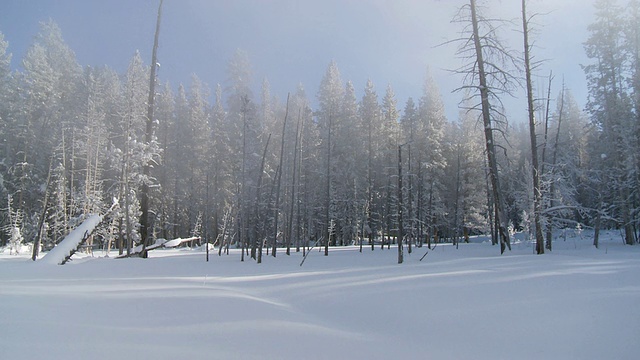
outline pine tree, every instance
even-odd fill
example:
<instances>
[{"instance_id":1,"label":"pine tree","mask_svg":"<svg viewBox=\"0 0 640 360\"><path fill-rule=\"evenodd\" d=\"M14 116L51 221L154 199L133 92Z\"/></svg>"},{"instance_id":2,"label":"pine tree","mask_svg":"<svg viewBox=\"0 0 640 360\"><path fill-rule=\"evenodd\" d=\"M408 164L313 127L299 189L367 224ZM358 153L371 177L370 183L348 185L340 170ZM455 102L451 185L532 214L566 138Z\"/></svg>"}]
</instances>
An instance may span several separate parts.
<instances>
[{"instance_id":1,"label":"pine tree","mask_svg":"<svg viewBox=\"0 0 640 360\"><path fill-rule=\"evenodd\" d=\"M167 239L174 220L171 216L172 212L174 197L174 178L175 174L172 170L177 161L173 158L174 153L171 151L175 145L175 141L173 129L175 128L175 100L173 92L169 83L166 83L162 90L157 96L156 103L157 105L156 116L158 120L157 135L160 149L162 156L161 165L153 168L151 175L156 178L160 187L161 191L159 195L158 206L159 207L157 216L159 224L160 237Z\"/></svg>"},{"instance_id":2,"label":"pine tree","mask_svg":"<svg viewBox=\"0 0 640 360\"><path fill-rule=\"evenodd\" d=\"M417 159L413 166L414 172L420 172L419 186L425 186L422 192L424 208L425 221L429 228L429 239L437 234L444 218L438 218L437 214L444 214L444 200L443 196L444 178L444 170L447 165L444 156L444 134L447 121L440 92L433 78L427 73L423 88L423 94L420 100L413 128L405 131L409 131L409 137L404 136L407 141L414 141L411 147L413 158ZM420 169L417 167L425 167Z\"/></svg>"},{"instance_id":3,"label":"pine tree","mask_svg":"<svg viewBox=\"0 0 640 360\"><path fill-rule=\"evenodd\" d=\"M11 151L20 156L14 157L12 176L13 191L16 195L17 208L27 214L38 212L36 203L42 196L43 182L48 171L50 157L60 142L62 131L73 126L72 119L76 119L78 114L77 89L81 75L81 69L76 60L73 52L63 40L61 30L54 21L40 23L40 29L22 61L23 72L21 81L24 87L20 105L23 109L14 122L17 141ZM35 224L31 223L32 216L26 216L25 221L26 233L34 233Z\"/></svg>"},{"instance_id":4,"label":"pine tree","mask_svg":"<svg viewBox=\"0 0 640 360\"><path fill-rule=\"evenodd\" d=\"M366 225L368 236L368 240L372 250L374 249L375 233L378 227L377 219L372 211L375 211L374 199L377 199L375 186L377 185L377 175L380 169L375 165L378 165L376 160L378 148L378 138L381 134L382 126L382 116L380 107L378 103L378 98L372 81L368 80L366 85L364 94L360 104L361 132L362 136L366 136L366 145L363 150L367 157L366 164L366 198L365 203ZM395 111L395 100L393 97L393 91L388 86L385 101L389 111ZM397 114L389 114L392 116L397 116ZM364 237L365 233L361 235Z\"/></svg>"},{"instance_id":5,"label":"pine tree","mask_svg":"<svg viewBox=\"0 0 640 360\"><path fill-rule=\"evenodd\" d=\"M624 42L622 11L614 0L598 0L596 4L596 21L589 26L590 36L584 45L587 56L595 62L584 67L589 89L589 97L587 108L593 121L600 130L601 144L606 144L607 148L602 148L600 170L602 174L602 181L612 186L613 191L609 200L615 208L614 218L624 227L626 244L632 245L635 241L630 207L632 178L630 169L636 165L628 156L633 147L629 145L634 143L632 121L633 117L628 78L629 58Z\"/></svg>"},{"instance_id":6,"label":"pine tree","mask_svg":"<svg viewBox=\"0 0 640 360\"><path fill-rule=\"evenodd\" d=\"M334 165L333 156L334 151L332 141L332 137L335 131L334 124L340 121L340 111L345 92L342 86L341 76L336 63L333 60L329 65L325 74L321 82L317 97L318 97L319 106L317 112L317 119L318 129L321 135L320 149L324 149L325 155L323 160L325 169L324 192L324 221L318 230L322 232L318 235L324 239L325 253L327 257L330 242L332 241L330 227L331 223L335 221L335 215L332 211L332 204L334 201L334 195L332 191L332 186L333 178L332 169Z\"/></svg>"}]
</instances>

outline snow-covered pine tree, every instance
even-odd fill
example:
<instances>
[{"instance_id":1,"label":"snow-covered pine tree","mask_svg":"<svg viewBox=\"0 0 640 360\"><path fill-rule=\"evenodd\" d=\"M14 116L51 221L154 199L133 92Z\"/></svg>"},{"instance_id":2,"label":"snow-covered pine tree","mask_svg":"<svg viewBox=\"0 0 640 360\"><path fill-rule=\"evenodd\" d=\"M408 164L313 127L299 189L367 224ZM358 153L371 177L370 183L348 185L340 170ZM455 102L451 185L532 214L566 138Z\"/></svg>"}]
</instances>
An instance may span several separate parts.
<instances>
[{"instance_id":1,"label":"snow-covered pine tree","mask_svg":"<svg viewBox=\"0 0 640 360\"><path fill-rule=\"evenodd\" d=\"M174 132L175 124L175 101L173 92L169 83L166 83L156 97L157 108L154 114L158 120L157 131L158 142L161 153L161 164L151 169L151 176L157 180L161 190L158 195L157 205L158 207L156 228L158 232L158 236L162 238L168 239L170 235L169 232L173 227L175 222L172 216L173 202L175 198L174 193L175 173L173 169L176 163L175 154L172 150L175 144Z\"/></svg>"},{"instance_id":2,"label":"snow-covered pine tree","mask_svg":"<svg viewBox=\"0 0 640 360\"><path fill-rule=\"evenodd\" d=\"M11 192L16 194L16 205L25 215L25 231L29 234L35 234L37 225L31 223L32 215L38 212L38 200L42 198L42 193L51 155L60 142L63 129L72 127L77 114L78 105L76 101L77 88L81 73L81 69L76 60L73 52L64 41L59 26L51 20L40 24L40 30L22 60L22 66L24 70L20 81L23 87L18 105L22 108L12 122L15 127L13 146L10 151L19 156L13 156L12 178L9 182L12 186Z\"/></svg>"},{"instance_id":3,"label":"snow-covered pine tree","mask_svg":"<svg viewBox=\"0 0 640 360\"><path fill-rule=\"evenodd\" d=\"M377 185L375 190L378 201L374 203L375 205L373 212L378 214L380 225L378 232L382 234L381 248L383 248L385 243L389 246L391 242L390 238L394 212L393 208L395 203L394 198L394 186L391 180L393 169L393 162L395 158L395 150L398 143L399 129L398 121L400 117L397 107L397 101L392 87L388 84L382 104L382 119L379 132L376 137L376 162L374 167L377 169L375 182ZM409 110L409 117L414 117L416 110L412 98L408 98L405 112Z\"/></svg>"},{"instance_id":4,"label":"snow-covered pine tree","mask_svg":"<svg viewBox=\"0 0 640 360\"><path fill-rule=\"evenodd\" d=\"M334 124L339 121L341 106L345 94L339 70L335 61L331 61L321 82L317 97L318 98L317 123L320 138L319 149L323 149L324 155L320 157L325 169L324 178L324 183L322 187L325 191L323 197L324 215L323 220L319 221L316 237L322 238L326 257L328 254L329 243L332 242L329 226L332 222L335 215L332 211L332 204L334 200L332 188L333 176L332 172L333 164L333 151L332 137L335 131Z\"/></svg>"},{"instance_id":5,"label":"snow-covered pine tree","mask_svg":"<svg viewBox=\"0 0 640 360\"><path fill-rule=\"evenodd\" d=\"M368 80L366 85L364 94L360 104L360 117L361 121L360 130L360 137L365 137L365 145L362 150L366 157L366 187L363 207L367 209L365 213L366 217L366 229L362 236L368 235L368 240L372 250L374 249L374 242L379 225L379 221L374 204L374 199L377 200L376 192L378 183L377 179L382 168L377 166L378 162L376 159L378 155L383 120L380 107L378 103L378 97L372 81ZM387 111L394 111L395 103L393 96L393 91L388 87L385 99L387 108ZM398 115L396 114L389 114L392 116Z\"/></svg>"},{"instance_id":6,"label":"snow-covered pine tree","mask_svg":"<svg viewBox=\"0 0 640 360\"><path fill-rule=\"evenodd\" d=\"M13 255L13 254L18 255L20 252L24 239L22 233L22 224L24 215L20 209L14 209L13 202L13 198L11 195L7 195L7 210L8 223L4 226L3 230L8 236L8 245L10 250L10 254Z\"/></svg>"},{"instance_id":7,"label":"snow-covered pine tree","mask_svg":"<svg viewBox=\"0 0 640 360\"><path fill-rule=\"evenodd\" d=\"M417 160L412 168L413 173L420 173L419 185L423 186L422 195L422 201L424 209L424 221L427 225L429 238L436 235L445 219L437 216L444 213L444 201L443 197L444 183L444 170L447 165L444 156L444 134L447 121L440 92L434 80L428 70L424 82L422 95L419 102L417 114L413 131L412 157ZM418 170L419 166L424 168Z\"/></svg>"},{"instance_id":8,"label":"snow-covered pine tree","mask_svg":"<svg viewBox=\"0 0 640 360\"><path fill-rule=\"evenodd\" d=\"M614 211L611 215L624 229L625 242L630 245L636 243L631 216L630 197L633 190L633 171L629 171L636 166L632 153L634 148L631 144L637 143L637 135L632 132L634 119L630 83L633 74L629 72L629 61L638 55L628 56L629 52L624 41L624 25L623 12L615 0L598 0L595 4L595 22L587 26L590 33L589 39L584 43L585 51L592 62L584 67L589 89L589 99L586 107L600 134L599 143L604 145L600 157L601 161L599 167L602 172L601 181L611 188L606 200L612 204Z\"/></svg>"},{"instance_id":9,"label":"snow-covered pine tree","mask_svg":"<svg viewBox=\"0 0 640 360\"><path fill-rule=\"evenodd\" d=\"M231 188L235 190L233 201L238 204L234 209L239 213L235 217L238 241L245 243L248 235L251 193L253 180L257 178L255 174L259 166L259 156L252 156L261 152L260 134L263 132L257 114L257 110L251 89L252 74L251 65L248 55L245 51L237 49L227 66L227 75L225 91L227 95L227 107L226 126L228 137L231 141L230 146L231 153L228 154L234 184Z\"/></svg>"}]
</instances>

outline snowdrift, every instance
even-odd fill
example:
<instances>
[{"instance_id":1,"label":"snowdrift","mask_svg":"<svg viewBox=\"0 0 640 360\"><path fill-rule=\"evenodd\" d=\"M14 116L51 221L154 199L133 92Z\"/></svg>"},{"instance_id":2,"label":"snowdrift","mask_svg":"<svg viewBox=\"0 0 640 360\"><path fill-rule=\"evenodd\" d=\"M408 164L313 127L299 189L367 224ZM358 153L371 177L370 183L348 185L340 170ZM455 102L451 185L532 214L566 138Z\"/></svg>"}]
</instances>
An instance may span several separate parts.
<instances>
[{"instance_id":1,"label":"snowdrift","mask_svg":"<svg viewBox=\"0 0 640 360\"><path fill-rule=\"evenodd\" d=\"M558 236L553 252L537 256L531 241L515 241L511 251L499 256L499 249L484 241L460 245L459 250L449 244L439 244L421 262L426 246L405 254L405 263L397 265L397 249L359 252L357 247L331 248L328 257L314 249L301 268L302 253L263 257L262 265L251 261L240 262L240 250L231 249L231 255L211 256L207 263L202 249L156 249L147 258L81 257L64 267L34 266L27 256L0 255L0 358L5 359L252 359L304 360L349 359L378 360L395 359L523 359L636 359L640 353L638 338L640 290L640 246L625 246L616 231L601 236L601 249L594 249L588 233Z\"/></svg>"}]
</instances>

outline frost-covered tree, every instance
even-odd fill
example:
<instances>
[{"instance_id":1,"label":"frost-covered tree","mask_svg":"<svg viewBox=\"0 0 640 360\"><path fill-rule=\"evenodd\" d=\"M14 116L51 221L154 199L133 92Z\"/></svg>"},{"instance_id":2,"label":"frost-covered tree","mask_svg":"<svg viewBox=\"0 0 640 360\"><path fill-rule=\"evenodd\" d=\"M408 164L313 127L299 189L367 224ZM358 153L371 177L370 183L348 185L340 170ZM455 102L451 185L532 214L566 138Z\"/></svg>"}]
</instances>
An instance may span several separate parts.
<instances>
[{"instance_id":1,"label":"frost-covered tree","mask_svg":"<svg viewBox=\"0 0 640 360\"><path fill-rule=\"evenodd\" d=\"M334 152L332 140L335 131L334 124L340 121L340 111L345 92L342 83L341 76L335 61L331 61L321 82L317 96L319 104L316 116L321 141L319 145L324 151L323 161L325 170L324 189L324 220L320 222L319 235L324 238L325 252L325 256L328 255L329 242L332 242L331 233L329 230L331 223L335 216L332 210L333 195L332 190L332 186L333 178L332 169L334 165Z\"/></svg>"},{"instance_id":2,"label":"frost-covered tree","mask_svg":"<svg viewBox=\"0 0 640 360\"><path fill-rule=\"evenodd\" d=\"M232 140L226 128L226 113L223 104L223 95L221 86L218 83L215 90L214 102L213 107L210 113L210 120L212 148L212 155L210 159L210 171L209 175L212 190L211 194L213 197L211 220L211 233L209 238L215 241L218 237L218 229L222 226L221 221L225 205L231 203L232 198L231 193L233 186L233 180L231 170L233 164L229 161L231 158L231 148Z\"/></svg>"},{"instance_id":3,"label":"frost-covered tree","mask_svg":"<svg viewBox=\"0 0 640 360\"><path fill-rule=\"evenodd\" d=\"M123 102L118 110L119 117L118 132L119 136L114 139L111 154L116 158L112 161L113 165L121 168L120 181L119 201L121 207L114 216L121 216L124 220L123 228L120 232L125 234L127 254L131 252L133 245L141 240L139 232L140 204L137 190L145 179L142 173L142 168L150 156L149 149L143 142L146 116L147 84L148 76L139 53L136 52L129 64L124 84L122 88Z\"/></svg>"},{"instance_id":4,"label":"frost-covered tree","mask_svg":"<svg viewBox=\"0 0 640 360\"><path fill-rule=\"evenodd\" d=\"M366 153L366 185L364 209L366 218L361 221L366 221L366 229L361 236L368 235L369 243L374 250L374 241L376 232L379 226L379 214L375 206L378 196L376 196L378 183L379 173L382 169L379 165L377 160L380 147L380 143L379 139L382 135L382 115L380 106L378 103L378 97L372 81L368 80L366 85L364 94L360 106L361 132L360 136L365 137L365 145L362 150ZM396 113L389 115L397 117L397 112L395 108L395 102L392 89L388 88L387 98L385 98L388 111L392 111Z\"/></svg>"},{"instance_id":5,"label":"frost-covered tree","mask_svg":"<svg viewBox=\"0 0 640 360\"><path fill-rule=\"evenodd\" d=\"M23 232L22 225L24 215L22 211L18 209L14 209L13 203L13 199L10 194L7 197L7 212L8 222L3 228L4 232L6 232L8 236L9 240L8 242L10 250L10 254L19 255L24 239L22 233Z\"/></svg>"},{"instance_id":6,"label":"frost-covered tree","mask_svg":"<svg viewBox=\"0 0 640 360\"><path fill-rule=\"evenodd\" d=\"M627 244L635 244L635 238L630 204L632 199L633 184L637 179L635 169L637 163L632 151L638 149L633 147L637 142L637 135L633 131L635 119L633 114L632 87L629 86L633 77L629 69L631 60L638 56L629 56L629 50L625 45L623 12L615 0L600 0L595 3L596 19L588 28L590 35L584 45L587 56L594 62L584 67L589 89L589 99L587 105L592 120L599 130L599 143L605 145L601 150L599 168L602 175L601 181L611 188L604 200L612 205L613 213L607 214L616 219L616 226L621 226L625 233L624 237ZM599 227L599 219L595 226ZM605 211L601 208L599 212Z\"/></svg>"},{"instance_id":7,"label":"frost-covered tree","mask_svg":"<svg viewBox=\"0 0 640 360\"><path fill-rule=\"evenodd\" d=\"M433 78L427 73L423 88L423 93L420 99L416 116L411 128L404 128L405 141L411 141L411 158L416 160L411 168L411 174L419 174L417 186L422 186L421 197L424 217L423 221L427 224L429 239L437 234L445 219L437 214L444 214L444 170L447 164L444 155L444 138L447 121L440 92Z\"/></svg>"},{"instance_id":8,"label":"frost-covered tree","mask_svg":"<svg viewBox=\"0 0 640 360\"><path fill-rule=\"evenodd\" d=\"M40 23L40 29L22 61L23 72L20 81L23 88L19 105L22 109L10 123L14 126L13 132L15 140L10 151L14 153L10 182L12 186L17 208L29 214L36 212L38 201L42 196L43 183L46 178L51 157L60 142L63 131L73 126L73 120L78 115L77 88L82 73L73 52L64 41L60 29L54 21ZM30 224L31 215L25 218L27 228L31 228L36 224Z\"/></svg>"},{"instance_id":9,"label":"frost-covered tree","mask_svg":"<svg viewBox=\"0 0 640 360\"><path fill-rule=\"evenodd\" d=\"M461 110L457 122L453 123L448 134L447 169L447 178L453 180L447 182L448 211L451 220L449 223L453 231L453 236L457 239L461 235L466 242L470 233L485 232L489 231L487 202L486 195L484 145L481 123L479 121L480 114L476 111Z\"/></svg>"},{"instance_id":10,"label":"frost-covered tree","mask_svg":"<svg viewBox=\"0 0 640 360\"><path fill-rule=\"evenodd\" d=\"M376 198L379 198L375 211L378 215L381 223L378 231L386 237L386 241L383 239L381 247L383 247L385 242L389 245L391 242L390 238L394 209L394 183L391 181L395 151L398 143L399 129L398 121L400 117L397 107L397 101L392 87L388 84L382 104L382 116L381 127L376 137L376 163L377 185ZM417 111L412 98L408 98L405 113L409 113L408 117L414 117Z\"/></svg>"},{"instance_id":11,"label":"frost-covered tree","mask_svg":"<svg viewBox=\"0 0 640 360\"><path fill-rule=\"evenodd\" d=\"M211 155L211 142L208 110L210 106L207 100L209 96L209 91L203 83L195 76L193 75L189 93L188 137L186 143L180 144L187 152L187 157L182 160L188 163L188 184L189 194L188 199L189 225L189 229L193 229L198 215L207 214L209 200L207 192L207 164L208 160Z\"/></svg>"},{"instance_id":12,"label":"frost-covered tree","mask_svg":"<svg viewBox=\"0 0 640 360\"><path fill-rule=\"evenodd\" d=\"M543 179L548 184L547 205L546 214L550 224L549 228L575 227L578 223L591 222L586 216L589 209L597 208L598 196L594 197L594 190L598 188L597 183L591 182L599 177L590 178L590 163L588 151L588 132L589 128L586 116L579 106L569 90L563 89L557 99L557 107L551 117L550 126L549 148L550 156ZM547 236L547 248L551 239Z\"/></svg>"},{"instance_id":13,"label":"frost-covered tree","mask_svg":"<svg viewBox=\"0 0 640 360\"><path fill-rule=\"evenodd\" d=\"M156 178L161 190L158 196L157 230L159 237L167 239L173 227L174 221L172 214L175 187L173 185L175 182L175 172L172 170L176 163L173 150L176 143L174 137L175 119L175 100L172 88L167 82L156 97L157 108L155 113L158 120L157 131L158 144L161 151L161 164L152 169L151 175Z\"/></svg>"},{"instance_id":14,"label":"frost-covered tree","mask_svg":"<svg viewBox=\"0 0 640 360\"><path fill-rule=\"evenodd\" d=\"M0 31L0 141L3 145L0 145L0 198L5 198L8 194L5 184L5 176L8 172L8 168L7 164L14 163L10 156L10 138L13 126L9 126L9 122L14 120L12 114L12 102L11 104L12 93L15 89L10 67L12 55L7 52L8 42L4 40L4 36ZM4 234L0 234L0 246L4 246L6 241Z\"/></svg>"},{"instance_id":15,"label":"frost-covered tree","mask_svg":"<svg viewBox=\"0 0 640 360\"><path fill-rule=\"evenodd\" d=\"M356 223L359 218L360 199L359 192L366 191L366 183L361 185L360 181L366 179L364 173L360 168L367 163L365 159L360 157L363 142L359 124L358 106L354 87L351 81L347 81L337 117L332 122L333 131L332 138L332 157L333 161L331 170L332 178L332 185L331 212L335 218L335 236L332 240L332 245L347 245L355 241L356 229Z\"/></svg>"},{"instance_id":16,"label":"frost-covered tree","mask_svg":"<svg viewBox=\"0 0 640 360\"><path fill-rule=\"evenodd\" d=\"M247 242L249 222L249 208L252 186L255 173L260 165L258 157L252 155L261 153L261 145L260 136L262 129L258 119L256 106L251 89L252 72L248 54L241 50L237 50L227 65L227 78L226 83L227 103L226 127L230 141L230 159L232 172L236 190L234 201L237 205L235 210L239 212L235 217L236 221L237 233L240 242Z\"/></svg>"}]
</instances>

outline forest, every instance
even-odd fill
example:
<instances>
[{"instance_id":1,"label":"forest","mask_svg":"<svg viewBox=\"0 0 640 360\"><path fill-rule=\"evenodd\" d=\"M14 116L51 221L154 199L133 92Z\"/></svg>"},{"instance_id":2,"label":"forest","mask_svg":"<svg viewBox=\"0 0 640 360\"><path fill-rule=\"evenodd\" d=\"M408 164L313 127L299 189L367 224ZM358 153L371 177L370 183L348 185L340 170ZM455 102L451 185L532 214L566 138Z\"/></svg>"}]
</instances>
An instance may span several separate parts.
<instances>
[{"instance_id":1,"label":"forest","mask_svg":"<svg viewBox=\"0 0 640 360\"><path fill-rule=\"evenodd\" d=\"M423 92L399 105L392 85L354 84L330 61L320 84L310 90L301 85L285 97L274 96L266 78L255 95L251 60L243 49L231 54L226 70L227 77L212 87L194 75L188 84L170 84L156 75L157 60L134 54L125 73L79 64L55 20L43 21L18 70L13 69L7 42L0 31L0 245L18 250L23 243L48 251L92 214L102 214L114 208L91 239L96 246L133 255L136 245L150 246L158 239L197 238L195 245L212 244L220 253L233 247L259 262L264 251L270 256L322 247L357 245L375 250L398 243L398 249L468 241L470 235L487 234L505 251L515 231L529 232L539 254L553 250L553 229L594 229L594 246L598 246L598 231L616 229L626 245L638 244L640 228L640 1L632 0L622 6L613 0L598 0L584 50L590 61L582 67L589 87L586 107L581 109L567 84L542 62L532 61L528 27L534 14L527 14L523 0L521 21L507 25L520 31L522 46L512 50L500 43L500 26L471 0L453 19L462 33L456 44L461 65L451 70L465 77L457 92L461 100L457 119L447 118L438 84L428 75L423 78ZM524 89L528 99L527 124L510 120L502 104L516 89ZM547 78L547 84L531 84L532 71ZM160 4L155 40L162 42ZM356 97L356 87L364 88L363 97Z\"/></svg>"}]
</instances>

